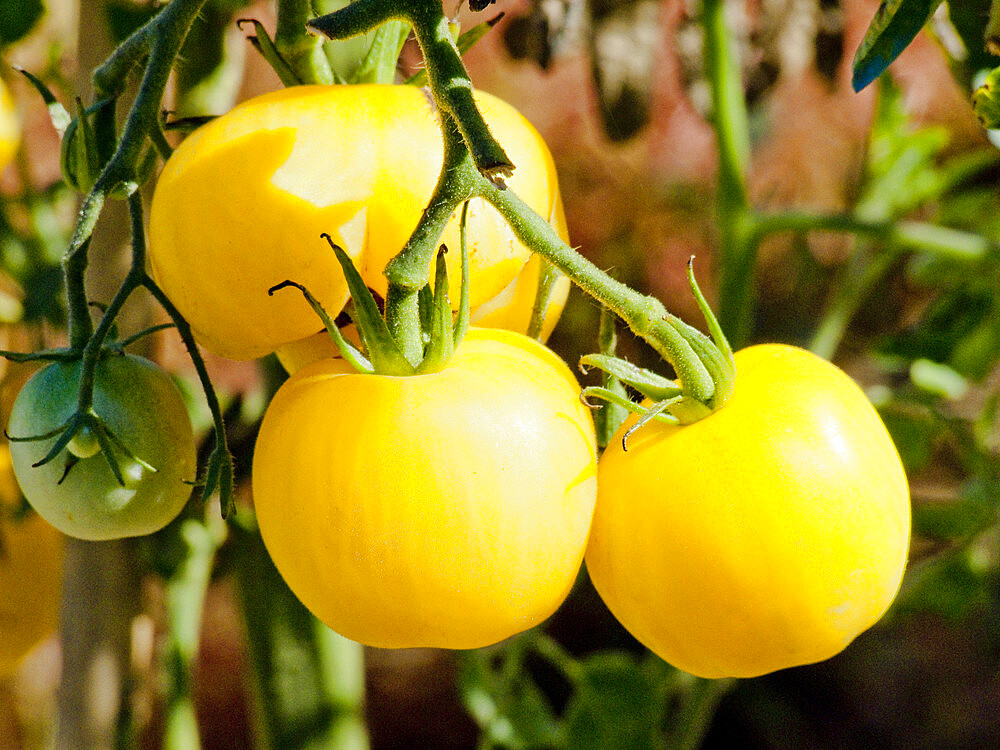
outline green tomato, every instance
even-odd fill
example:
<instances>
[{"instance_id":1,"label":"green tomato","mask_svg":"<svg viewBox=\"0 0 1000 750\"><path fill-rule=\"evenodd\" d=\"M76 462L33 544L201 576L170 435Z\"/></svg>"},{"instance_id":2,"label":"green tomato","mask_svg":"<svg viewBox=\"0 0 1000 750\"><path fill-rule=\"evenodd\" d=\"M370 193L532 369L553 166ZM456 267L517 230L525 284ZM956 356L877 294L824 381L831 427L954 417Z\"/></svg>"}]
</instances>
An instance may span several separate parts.
<instances>
[{"instance_id":1,"label":"green tomato","mask_svg":"<svg viewBox=\"0 0 1000 750\"><path fill-rule=\"evenodd\" d=\"M42 466L32 466L47 454L57 437L24 442L16 439L49 433L65 423L76 411L81 362L51 364L34 375L19 392L12 409L8 431L16 440L10 446L15 475L28 501L43 518L68 535L87 540L104 540L149 534L160 529L178 515L189 497L197 473L193 431L181 394L167 373L150 361L131 355L106 355L96 365L93 409L105 426L129 451L112 451L124 482L118 482L102 449L92 450L92 435L83 435L67 449Z\"/></svg>"}]
</instances>

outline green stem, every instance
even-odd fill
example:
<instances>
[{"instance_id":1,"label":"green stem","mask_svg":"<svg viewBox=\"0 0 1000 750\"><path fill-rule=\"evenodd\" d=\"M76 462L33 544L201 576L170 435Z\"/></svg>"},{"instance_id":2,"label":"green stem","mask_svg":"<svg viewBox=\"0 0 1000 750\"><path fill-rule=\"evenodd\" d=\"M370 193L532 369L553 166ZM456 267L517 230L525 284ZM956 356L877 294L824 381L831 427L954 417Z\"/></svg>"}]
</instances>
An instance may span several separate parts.
<instances>
[{"instance_id":1,"label":"green stem","mask_svg":"<svg viewBox=\"0 0 1000 750\"><path fill-rule=\"evenodd\" d=\"M410 240L385 269L388 285L385 310L394 336L406 353L416 349L414 334L419 324L417 297L421 288L427 284L437 238L460 203L472 197L483 197L503 216L518 239L532 251L538 253L620 317L674 366L687 397L674 413L684 422L697 420L724 403L731 389L732 372L707 338L669 314L659 300L636 292L609 276L562 241L547 222L494 178L509 163L488 129L472 98L472 87L438 0L418 0L400 8L391 0L359 0L341 10L309 22L310 28L336 40L365 32L388 20L401 18L410 21L425 58L431 88L439 108L444 142L444 163L433 195Z\"/></svg>"},{"instance_id":2,"label":"green stem","mask_svg":"<svg viewBox=\"0 0 1000 750\"><path fill-rule=\"evenodd\" d=\"M362 647L335 634L316 620L293 594L274 566L252 521L243 518L233 528L232 539L236 556L237 577L253 664L259 702L257 707L260 721L258 747L263 750L368 750L368 741L363 718L364 674Z\"/></svg>"},{"instance_id":3,"label":"green stem","mask_svg":"<svg viewBox=\"0 0 1000 750\"><path fill-rule=\"evenodd\" d=\"M411 24L424 55L430 84L440 109L453 116L479 170L490 177L510 174L515 167L500 145L492 135L473 98L473 88L452 34L440 0L413 0L404 4L394 0L357 0L341 10L310 21L309 27L331 39L343 39L365 33L390 20L405 20Z\"/></svg>"},{"instance_id":4,"label":"green stem","mask_svg":"<svg viewBox=\"0 0 1000 750\"><path fill-rule=\"evenodd\" d=\"M209 529L200 521L189 517L181 522L177 532L184 551L180 563L166 583L166 610L168 625L168 639L165 661L167 672L168 689L163 746L166 750L197 750L201 747L198 725L191 693L191 672L198 652L201 615L218 544Z\"/></svg>"},{"instance_id":5,"label":"green stem","mask_svg":"<svg viewBox=\"0 0 1000 750\"><path fill-rule=\"evenodd\" d=\"M986 255L994 246L989 240L981 235L919 221L894 221L868 220L849 214L816 214L798 211L790 211L767 215L758 215L754 221L755 241L759 241L769 235L782 232L835 231L870 237L884 243L901 248L926 252L960 259L977 260Z\"/></svg>"},{"instance_id":6,"label":"green stem","mask_svg":"<svg viewBox=\"0 0 1000 750\"><path fill-rule=\"evenodd\" d=\"M683 697L680 710L673 722L675 728L669 735L667 745L671 750L697 750L701 745L719 701L737 683L733 679L715 679L693 678L693 682L688 686Z\"/></svg>"},{"instance_id":7,"label":"green stem","mask_svg":"<svg viewBox=\"0 0 1000 750\"><path fill-rule=\"evenodd\" d=\"M164 309L172 320L194 366L212 416L215 444L210 460L208 474L202 492L203 497L208 497L216 487L220 495L223 516L228 518L234 509L234 483L232 458L229 448L221 407L206 366L190 327L186 320L168 297L150 277L144 276L143 285Z\"/></svg>"},{"instance_id":8,"label":"green stem","mask_svg":"<svg viewBox=\"0 0 1000 750\"><path fill-rule=\"evenodd\" d=\"M844 282L840 284L833 299L828 307L815 331L808 348L818 355L826 359L833 359L851 320L877 283L886 275L900 256L900 250L887 247L877 253L867 253L868 243L864 243L865 247L859 247L844 272Z\"/></svg>"},{"instance_id":9,"label":"green stem","mask_svg":"<svg viewBox=\"0 0 1000 750\"><path fill-rule=\"evenodd\" d=\"M303 84L333 84L333 76L329 63L323 51L321 40L307 33L306 24L313 16L311 0L278 0L276 32L274 40L275 46L282 57L292 69Z\"/></svg>"},{"instance_id":10,"label":"green stem","mask_svg":"<svg viewBox=\"0 0 1000 750\"><path fill-rule=\"evenodd\" d=\"M705 43L704 52L705 66L711 90L713 107L712 124L719 152L717 211L720 250L719 317L722 327L734 348L741 348L749 339L754 304L753 285L757 246L745 179L750 151L746 112L740 68L726 23L724 0L703 0L702 19Z\"/></svg>"},{"instance_id":11,"label":"green stem","mask_svg":"<svg viewBox=\"0 0 1000 750\"><path fill-rule=\"evenodd\" d=\"M476 171L469 160L469 153L452 117L441 112L441 126L444 142L444 157L441 171L433 193L413 232L399 254L390 261L384 272L389 282L386 300L386 319L391 333L408 359L419 362L422 354L422 346L418 302L419 291L428 283L431 263L437 251L437 242L458 207L473 195L474 183L470 176Z\"/></svg>"},{"instance_id":12,"label":"green stem","mask_svg":"<svg viewBox=\"0 0 1000 750\"><path fill-rule=\"evenodd\" d=\"M509 190L500 190L483 178L480 183L479 195L489 201L507 221L515 235L522 243L545 258L593 297L615 312L636 334L644 339L674 367L686 395L699 404L721 406L712 402L717 388L712 376L689 342L678 330L679 321L667 311L661 302L653 296L643 295L608 275L561 240L549 224Z\"/></svg>"},{"instance_id":13,"label":"green stem","mask_svg":"<svg viewBox=\"0 0 1000 750\"><path fill-rule=\"evenodd\" d=\"M82 350L94 330L90 318L84 278L89 240L108 195L116 188L133 183L130 191L136 189L134 184L136 169L143 154L143 149L153 129L159 128L159 110L174 60L193 22L207 0L174 0L143 28L136 32L94 74L95 91L101 94L120 91L128 73L145 54L149 55L142 81L114 154L105 166L83 203L69 248L63 259L64 276L68 301L70 347Z\"/></svg>"}]
</instances>

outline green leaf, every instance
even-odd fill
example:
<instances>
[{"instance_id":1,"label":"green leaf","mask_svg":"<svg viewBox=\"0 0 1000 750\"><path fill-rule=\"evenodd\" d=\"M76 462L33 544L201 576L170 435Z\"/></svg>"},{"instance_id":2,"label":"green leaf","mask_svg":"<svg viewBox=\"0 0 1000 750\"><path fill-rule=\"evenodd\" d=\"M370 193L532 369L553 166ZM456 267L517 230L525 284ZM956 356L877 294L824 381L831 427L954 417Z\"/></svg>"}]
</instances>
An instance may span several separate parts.
<instances>
[{"instance_id":1,"label":"green leaf","mask_svg":"<svg viewBox=\"0 0 1000 750\"><path fill-rule=\"evenodd\" d=\"M854 58L852 84L856 92L862 90L883 72L911 42L923 27L940 4L942 0L884 0L876 13Z\"/></svg>"},{"instance_id":2,"label":"green leaf","mask_svg":"<svg viewBox=\"0 0 1000 750\"><path fill-rule=\"evenodd\" d=\"M646 750L660 746L662 742L660 726L663 716L662 702L655 697L661 690L656 680L629 654L622 652L608 652L591 655L583 665L583 675L566 709L567 745L575 750Z\"/></svg>"},{"instance_id":3,"label":"green leaf","mask_svg":"<svg viewBox=\"0 0 1000 750\"><path fill-rule=\"evenodd\" d=\"M1000 63L1000 59L988 51L984 42L984 20L989 17L991 0L962 0L958 2L949 2L948 13L952 26L966 47L967 57L962 61L956 61L956 67L960 67L966 78L962 83L966 84L976 72L995 67Z\"/></svg>"},{"instance_id":4,"label":"green leaf","mask_svg":"<svg viewBox=\"0 0 1000 750\"><path fill-rule=\"evenodd\" d=\"M0 0L0 46L8 45L21 39L29 33L43 14L45 8L40 0Z\"/></svg>"},{"instance_id":5,"label":"green leaf","mask_svg":"<svg viewBox=\"0 0 1000 750\"><path fill-rule=\"evenodd\" d=\"M934 500L914 502L913 511L913 529L919 536L940 540L960 539L977 533L996 521L997 513L996 493L999 488L994 484L976 480L972 480L964 485L954 500Z\"/></svg>"},{"instance_id":6,"label":"green leaf","mask_svg":"<svg viewBox=\"0 0 1000 750\"><path fill-rule=\"evenodd\" d=\"M237 27L242 29L244 23L251 23L254 28L254 35L248 36L248 40L272 68L284 86L289 87L303 83L288 63L282 56L276 47L274 42L262 24L257 19L240 19L237 23Z\"/></svg>"},{"instance_id":7,"label":"green leaf","mask_svg":"<svg viewBox=\"0 0 1000 750\"><path fill-rule=\"evenodd\" d=\"M498 669L493 669L487 656L480 652L469 652L463 657L457 683L462 700L471 716L480 727L488 743L482 746L517 749L561 747L560 726L548 701L523 667L516 645L505 654L506 663Z\"/></svg>"}]
</instances>

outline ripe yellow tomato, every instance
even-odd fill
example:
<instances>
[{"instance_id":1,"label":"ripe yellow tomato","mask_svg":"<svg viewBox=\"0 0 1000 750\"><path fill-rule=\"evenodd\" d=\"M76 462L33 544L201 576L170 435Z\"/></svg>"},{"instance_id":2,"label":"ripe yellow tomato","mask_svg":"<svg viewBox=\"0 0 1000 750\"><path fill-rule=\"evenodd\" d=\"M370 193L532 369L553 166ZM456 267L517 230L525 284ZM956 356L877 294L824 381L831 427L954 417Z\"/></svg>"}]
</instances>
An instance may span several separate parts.
<instances>
[{"instance_id":1,"label":"ripe yellow tomato","mask_svg":"<svg viewBox=\"0 0 1000 750\"><path fill-rule=\"evenodd\" d=\"M736 353L736 387L728 404L710 416L686 427L652 423L633 433L624 452L620 432L602 456L599 469L599 493L586 563L595 587L616 617L639 640L671 664L701 677L748 677L832 657L883 615L900 585L908 551L910 511L907 483L900 459L883 424L859 388L838 368L802 349L763 344Z\"/></svg>"},{"instance_id":2,"label":"ripe yellow tomato","mask_svg":"<svg viewBox=\"0 0 1000 750\"><path fill-rule=\"evenodd\" d=\"M288 293L268 297L267 289L287 278L307 286L333 316L341 309L349 293L337 260L319 234L328 232L354 260L367 284L378 293L385 293L384 266L401 250L427 204L440 171L443 152L435 108L425 92L412 86L296 86L247 101L193 133L170 158L157 184L150 218L150 259L154 277L191 324L199 341L215 353L240 360L260 356L317 331L317 318L299 295ZM490 127L518 168L507 184L540 215L552 216L557 202L557 181L551 156L536 130L511 106L481 92L476 98ZM497 212L477 199L469 207L471 301L473 308L501 293L517 275L530 256ZM449 255L452 300L458 301L459 253ZM441 238L451 248L458 248L457 216Z\"/></svg>"},{"instance_id":3,"label":"ripe yellow tomato","mask_svg":"<svg viewBox=\"0 0 1000 750\"><path fill-rule=\"evenodd\" d=\"M490 644L535 625L553 612L567 595L582 562L596 493L596 444L589 410L579 401L579 387L565 363L538 342L512 332L472 328L444 371L411 377L347 374L339 360L320 360L298 371L279 390L265 414L253 461L253 495L262 537L279 571L302 602L330 627L349 638L372 646L473 648Z\"/></svg>"},{"instance_id":4,"label":"ripe yellow tomato","mask_svg":"<svg viewBox=\"0 0 1000 750\"><path fill-rule=\"evenodd\" d=\"M20 493L14 478L9 451L5 444L0 449L0 678L13 673L27 653L36 645L57 630L61 582L62 550L62 536L36 513L17 519L15 511L20 501Z\"/></svg>"},{"instance_id":5,"label":"ripe yellow tomato","mask_svg":"<svg viewBox=\"0 0 1000 750\"><path fill-rule=\"evenodd\" d=\"M16 111L15 104L4 82L0 78L0 172L12 161L17 149L20 133L20 126Z\"/></svg>"}]
</instances>

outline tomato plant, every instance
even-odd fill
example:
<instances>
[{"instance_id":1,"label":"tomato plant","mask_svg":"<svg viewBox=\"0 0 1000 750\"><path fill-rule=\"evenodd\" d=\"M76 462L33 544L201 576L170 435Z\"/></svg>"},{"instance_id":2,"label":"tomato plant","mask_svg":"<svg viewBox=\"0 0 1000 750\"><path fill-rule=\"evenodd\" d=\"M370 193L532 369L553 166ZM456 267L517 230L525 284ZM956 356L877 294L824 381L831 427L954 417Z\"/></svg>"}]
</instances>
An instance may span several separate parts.
<instances>
[{"instance_id":1,"label":"tomato plant","mask_svg":"<svg viewBox=\"0 0 1000 750\"><path fill-rule=\"evenodd\" d=\"M427 203L441 169L443 146L434 107L423 91L412 86L299 86L261 96L242 104L193 133L172 155L157 184L150 219L150 258L154 277L188 320L201 343L218 354L239 359L255 358L318 330L313 311L292 295L268 297L267 289L288 278L306 285L332 315L343 307L349 292L335 257L319 236L326 231L352 257L369 287L385 294L384 265L402 249ZM514 109L491 95L479 93L476 98L491 126L519 165L508 186L557 227L564 227L553 162L537 131ZM470 204L468 223L471 263L471 303L474 308L499 295L517 276L530 256L498 213L479 199ZM454 219L440 240L451 248L459 247L458 222ZM458 253L452 253L450 277L458 300Z\"/></svg>"},{"instance_id":2,"label":"tomato plant","mask_svg":"<svg viewBox=\"0 0 1000 750\"><path fill-rule=\"evenodd\" d=\"M570 590L583 557L596 490L596 447L590 414L579 400L579 387L565 364L542 345L517 333L472 328L447 368L434 374L406 377L348 374L337 360L321 360L301 369L278 391L265 416L254 454L253 491L260 531L273 560L293 591L325 624L351 639L381 647L425 646L470 648L493 643L536 624L553 612Z\"/></svg>"},{"instance_id":3,"label":"tomato plant","mask_svg":"<svg viewBox=\"0 0 1000 750\"><path fill-rule=\"evenodd\" d=\"M42 465L34 466L50 451L58 436L37 440L22 439L56 431L76 413L82 362L52 363L34 375L19 392L11 411L8 432L12 437L11 450L16 477L29 502L39 514L62 532L81 539L102 540L148 534L160 529L177 516L190 495L196 477L194 436L182 396L170 377L155 364L138 356L106 354L97 362L92 410L116 439L111 456L106 456L91 432L78 432L66 450ZM111 468L109 458L117 463L124 481L120 483Z\"/></svg>"},{"instance_id":4,"label":"tomato plant","mask_svg":"<svg viewBox=\"0 0 1000 750\"><path fill-rule=\"evenodd\" d=\"M4 82L0 78L0 171L12 160L18 146L20 131L20 127L15 104Z\"/></svg>"},{"instance_id":5,"label":"tomato plant","mask_svg":"<svg viewBox=\"0 0 1000 750\"><path fill-rule=\"evenodd\" d=\"M17 512L21 495L13 475L10 453L5 445L0 450L0 678L13 672L27 653L42 640L56 631L58 623L62 554L62 538L58 531L36 514L21 515Z\"/></svg>"},{"instance_id":6,"label":"tomato plant","mask_svg":"<svg viewBox=\"0 0 1000 750\"><path fill-rule=\"evenodd\" d=\"M627 421L603 454L599 469L599 495L586 561L594 585L617 618L645 645L675 666L703 677L750 676L830 658L881 617L898 590L908 551L910 512L907 480L893 444L883 424L859 388L840 369L801 349L777 345L759 345L737 352L735 391L726 406L703 420L684 426L653 423L632 434L625 449L621 438L633 420Z\"/></svg>"}]
</instances>

